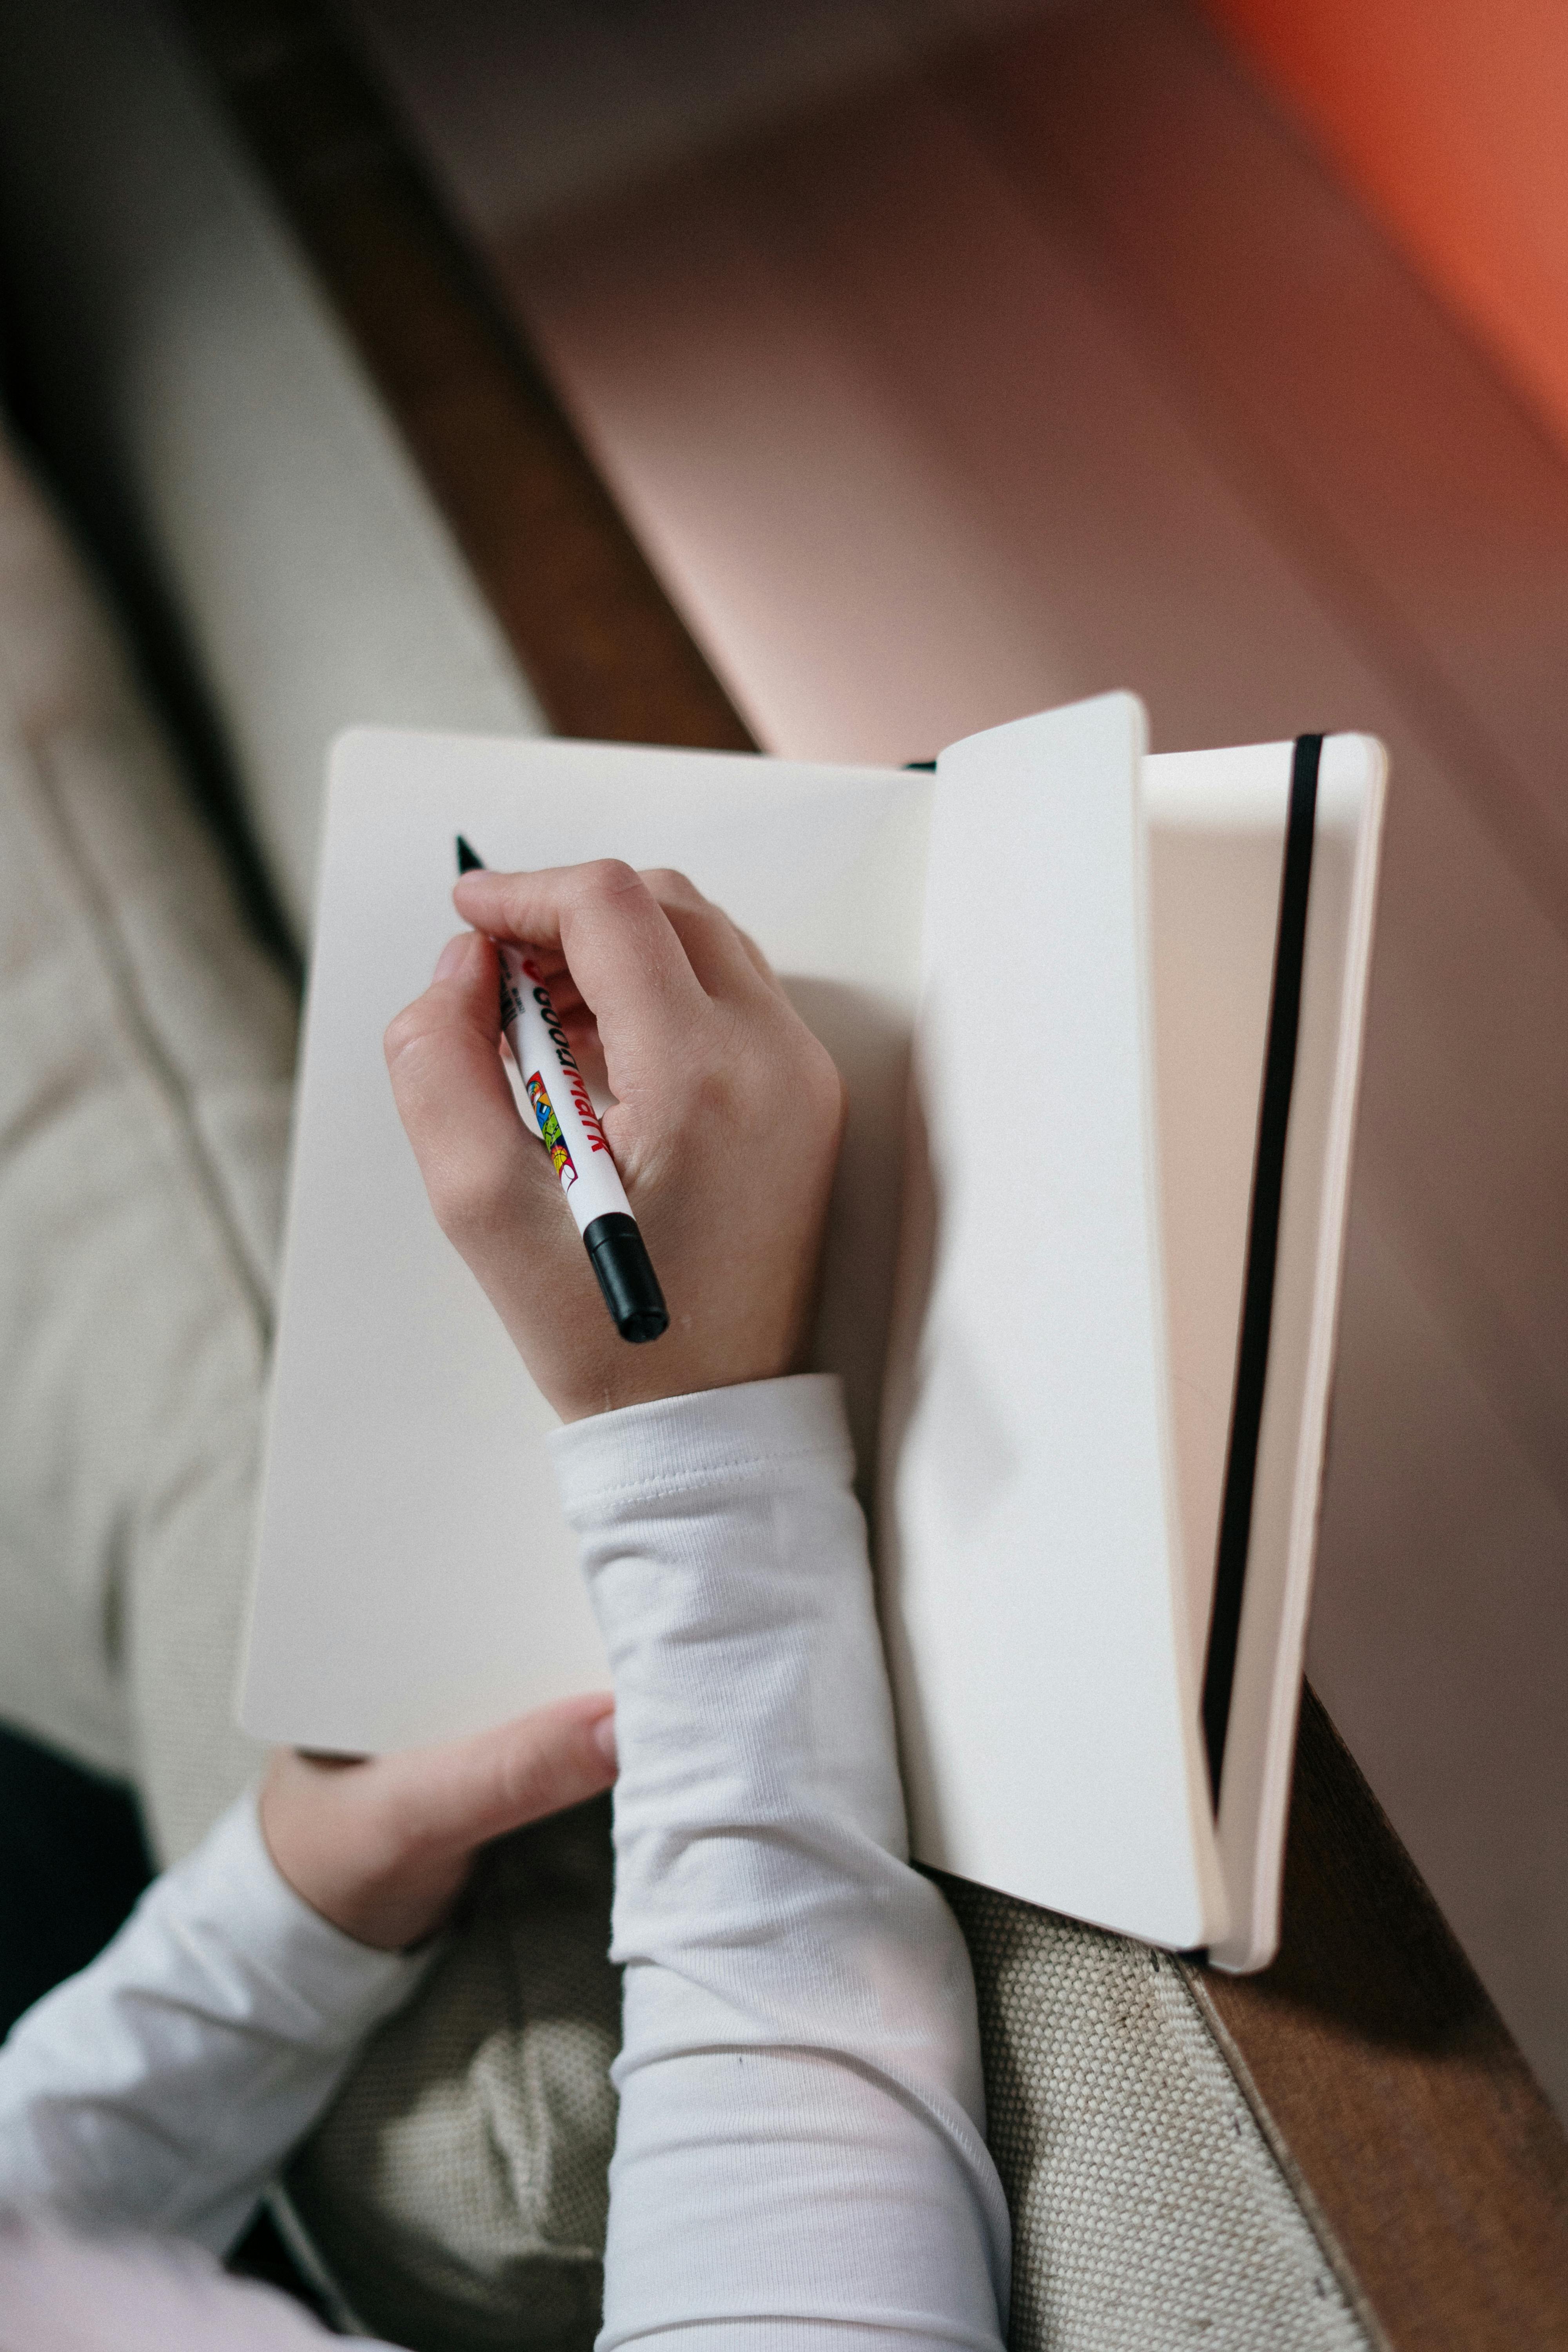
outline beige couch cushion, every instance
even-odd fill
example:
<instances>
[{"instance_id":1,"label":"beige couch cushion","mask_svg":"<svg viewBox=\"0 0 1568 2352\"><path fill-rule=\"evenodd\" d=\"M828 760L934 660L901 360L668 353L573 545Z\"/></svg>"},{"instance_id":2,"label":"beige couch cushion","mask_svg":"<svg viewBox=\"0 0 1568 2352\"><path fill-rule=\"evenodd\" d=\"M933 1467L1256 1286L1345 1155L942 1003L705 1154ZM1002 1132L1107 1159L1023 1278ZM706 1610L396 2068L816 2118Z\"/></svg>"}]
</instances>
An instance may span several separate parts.
<instances>
[{"instance_id":1,"label":"beige couch cushion","mask_svg":"<svg viewBox=\"0 0 1568 2352\"><path fill-rule=\"evenodd\" d=\"M294 1036L292 992L241 929L207 832L184 803L168 752L74 559L16 461L0 450L0 1408L6 1444L0 1503L0 1713L100 1769L135 1774L161 1854L184 1852L254 1769L255 1753L231 1725L230 1691L253 1499Z\"/></svg>"},{"instance_id":2,"label":"beige couch cushion","mask_svg":"<svg viewBox=\"0 0 1568 2352\"><path fill-rule=\"evenodd\" d=\"M607 1960L611 1882L608 1801L599 1801L508 1839L485 1860L458 1935L412 2006L386 2024L287 2180L289 2200L356 2326L430 2352L461 2352L525 2344L552 2352L590 2352L601 2319L603 2249L616 2105L607 2072L619 2043L620 1974Z\"/></svg>"},{"instance_id":3,"label":"beige couch cushion","mask_svg":"<svg viewBox=\"0 0 1568 2352\"><path fill-rule=\"evenodd\" d=\"M1166 2352L1188 2346L1208 2352L1371 2352L1368 2336L1171 1957L956 1880L942 1881L970 1948L981 2013L990 2145L1006 2191L1014 2229L1012 2345L1016 2352Z\"/></svg>"},{"instance_id":4,"label":"beige couch cushion","mask_svg":"<svg viewBox=\"0 0 1568 2352\"><path fill-rule=\"evenodd\" d=\"M161 1857L185 1852L257 1769L258 1752L233 1728L232 1703L248 1569L284 1169L295 1020L291 990L246 934L222 868L91 587L34 483L0 444L0 1717L139 1789ZM505 1842L489 1860L461 1927L414 2005L374 2040L293 2179L294 2210L336 2282L380 2331L423 2352L507 2342L586 2350L597 2328L619 1985L607 1959L610 1870L606 1809L599 1805Z\"/></svg>"}]
</instances>

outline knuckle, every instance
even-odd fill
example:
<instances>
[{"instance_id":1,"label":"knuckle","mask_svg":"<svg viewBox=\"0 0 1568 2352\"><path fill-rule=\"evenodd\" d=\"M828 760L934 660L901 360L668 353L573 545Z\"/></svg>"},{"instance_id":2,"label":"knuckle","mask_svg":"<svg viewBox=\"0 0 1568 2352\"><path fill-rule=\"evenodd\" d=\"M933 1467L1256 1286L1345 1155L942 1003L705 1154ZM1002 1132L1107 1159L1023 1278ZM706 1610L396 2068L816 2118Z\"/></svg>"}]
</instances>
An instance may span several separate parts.
<instances>
[{"instance_id":1,"label":"knuckle","mask_svg":"<svg viewBox=\"0 0 1568 2352\"><path fill-rule=\"evenodd\" d=\"M630 894L641 892L646 886L634 868L624 859L604 858L588 862L580 870L578 891L585 900L604 904L612 904Z\"/></svg>"},{"instance_id":2,"label":"knuckle","mask_svg":"<svg viewBox=\"0 0 1568 2352\"><path fill-rule=\"evenodd\" d=\"M775 978L771 962L751 934L736 926L736 934L744 950L761 975L769 982L774 982Z\"/></svg>"},{"instance_id":3,"label":"knuckle","mask_svg":"<svg viewBox=\"0 0 1568 2352\"><path fill-rule=\"evenodd\" d=\"M807 1082L815 1102L821 1113L841 1123L847 1110L847 1094L844 1079L833 1057L818 1040L813 1037L808 1060Z\"/></svg>"},{"instance_id":4,"label":"knuckle","mask_svg":"<svg viewBox=\"0 0 1568 2352\"><path fill-rule=\"evenodd\" d=\"M758 1059L750 1077L755 1116L764 1116L776 1106L787 1103L793 1123L805 1122L816 1131L839 1133L846 1113L847 1097L842 1076L830 1052L786 1004L773 1031L772 1050Z\"/></svg>"},{"instance_id":5,"label":"knuckle","mask_svg":"<svg viewBox=\"0 0 1568 2352\"><path fill-rule=\"evenodd\" d=\"M701 895L687 875L676 868L657 867L645 870L642 878L657 898L695 908L704 904Z\"/></svg>"}]
</instances>

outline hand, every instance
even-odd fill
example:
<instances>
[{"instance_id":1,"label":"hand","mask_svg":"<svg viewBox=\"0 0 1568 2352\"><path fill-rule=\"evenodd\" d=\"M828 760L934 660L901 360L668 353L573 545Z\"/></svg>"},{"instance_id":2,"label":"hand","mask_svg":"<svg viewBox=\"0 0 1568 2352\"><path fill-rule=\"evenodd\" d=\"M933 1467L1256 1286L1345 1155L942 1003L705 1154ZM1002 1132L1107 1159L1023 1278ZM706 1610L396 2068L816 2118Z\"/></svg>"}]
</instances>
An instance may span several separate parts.
<instances>
[{"instance_id":1,"label":"hand","mask_svg":"<svg viewBox=\"0 0 1568 2352\"><path fill-rule=\"evenodd\" d=\"M497 1836L602 1793L616 1778L613 1700L603 1694L563 1700L468 1739L370 1759L318 1757L287 1749L274 1751L261 1791L260 1820L264 1840L279 1874L313 1909L358 1941L390 1951L422 1942L441 1925L465 1883L478 1848Z\"/></svg>"},{"instance_id":2,"label":"hand","mask_svg":"<svg viewBox=\"0 0 1568 2352\"><path fill-rule=\"evenodd\" d=\"M529 874L469 873L453 894L459 912L477 928L445 949L430 988L390 1024L384 1044L395 1097L439 1223L486 1290L545 1397L566 1421L639 1402L775 1376L799 1367L809 1338L820 1250L843 1117L842 1087L831 1057L797 1016L758 950L682 876L606 862ZM544 1150L519 1115L499 1053L499 973L493 938L531 950L584 1073L616 1097L602 1124L670 1310L670 1328L660 1339L634 1348L616 1334Z\"/></svg>"}]
</instances>

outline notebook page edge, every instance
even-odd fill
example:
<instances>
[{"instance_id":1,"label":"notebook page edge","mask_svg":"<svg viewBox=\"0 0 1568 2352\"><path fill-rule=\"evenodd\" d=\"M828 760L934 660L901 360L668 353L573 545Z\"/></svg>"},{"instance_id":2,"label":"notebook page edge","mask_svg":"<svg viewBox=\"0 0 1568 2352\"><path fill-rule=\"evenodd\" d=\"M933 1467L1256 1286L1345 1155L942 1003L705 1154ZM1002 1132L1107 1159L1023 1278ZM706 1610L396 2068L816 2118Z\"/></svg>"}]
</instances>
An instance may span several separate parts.
<instances>
[{"instance_id":1,"label":"notebook page edge","mask_svg":"<svg viewBox=\"0 0 1568 2352\"><path fill-rule=\"evenodd\" d=\"M1259 1507L1266 1508L1263 1482L1289 1484L1284 1566L1272 1593L1249 1581L1232 1706L1232 1737L1240 1770L1227 1787L1244 1793L1228 1801L1222 1786L1219 1848L1232 1902L1232 1932L1210 1949L1210 1959L1228 1973L1249 1973L1267 1967L1278 1950L1285 1844L1325 1458L1386 796L1387 754L1376 737L1343 731L1325 739L1319 814L1320 840L1335 821L1331 798L1356 793L1338 980L1339 1010L1326 1110L1316 1137L1294 1128L1288 1145L1287 1190L1280 1220L1281 1279L1288 1257L1300 1266L1303 1248L1310 1249L1310 1307L1300 1407L1292 1431L1267 1403L1259 1454ZM1317 994L1332 977L1311 978L1311 930L1304 984ZM1301 1169L1310 1176L1315 1156L1319 1172L1303 1197Z\"/></svg>"}]
</instances>

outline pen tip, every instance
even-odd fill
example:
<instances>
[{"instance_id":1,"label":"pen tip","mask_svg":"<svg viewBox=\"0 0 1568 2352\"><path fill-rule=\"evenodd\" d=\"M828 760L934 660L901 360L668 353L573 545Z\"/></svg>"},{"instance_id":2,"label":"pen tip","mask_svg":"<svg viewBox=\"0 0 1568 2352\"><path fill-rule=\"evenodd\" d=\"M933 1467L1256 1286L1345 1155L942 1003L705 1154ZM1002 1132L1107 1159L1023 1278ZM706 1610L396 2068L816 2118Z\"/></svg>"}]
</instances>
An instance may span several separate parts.
<instances>
[{"instance_id":1,"label":"pen tip","mask_svg":"<svg viewBox=\"0 0 1568 2352\"><path fill-rule=\"evenodd\" d=\"M459 875L483 868L483 861L460 834L456 836L457 861Z\"/></svg>"}]
</instances>

